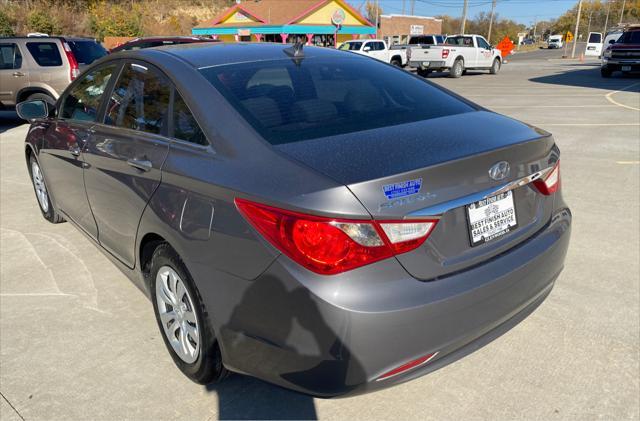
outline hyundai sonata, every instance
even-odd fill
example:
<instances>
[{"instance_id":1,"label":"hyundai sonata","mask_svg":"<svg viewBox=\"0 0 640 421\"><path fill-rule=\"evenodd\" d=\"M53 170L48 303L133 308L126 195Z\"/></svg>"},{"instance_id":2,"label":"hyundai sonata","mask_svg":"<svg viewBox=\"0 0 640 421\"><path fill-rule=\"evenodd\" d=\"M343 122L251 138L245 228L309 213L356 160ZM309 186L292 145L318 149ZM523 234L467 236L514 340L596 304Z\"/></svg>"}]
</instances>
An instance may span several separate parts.
<instances>
[{"instance_id":1,"label":"hyundai sonata","mask_svg":"<svg viewBox=\"0 0 640 421\"><path fill-rule=\"evenodd\" d=\"M205 44L115 53L95 63L67 88L54 108L39 100L20 104L20 115L32 121L26 140L25 156L41 212L49 222L71 221L150 297L161 334L176 365L191 379L202 384L220 380L231 370L319 397L356 394L407 381L455 361L505 332L537 307L549 293L562 268L570 237L571 214L561 195L559 151L550 133L489 111L408 72L362 56L330 49L272 44Z\"/></svg>"}]
</instances>

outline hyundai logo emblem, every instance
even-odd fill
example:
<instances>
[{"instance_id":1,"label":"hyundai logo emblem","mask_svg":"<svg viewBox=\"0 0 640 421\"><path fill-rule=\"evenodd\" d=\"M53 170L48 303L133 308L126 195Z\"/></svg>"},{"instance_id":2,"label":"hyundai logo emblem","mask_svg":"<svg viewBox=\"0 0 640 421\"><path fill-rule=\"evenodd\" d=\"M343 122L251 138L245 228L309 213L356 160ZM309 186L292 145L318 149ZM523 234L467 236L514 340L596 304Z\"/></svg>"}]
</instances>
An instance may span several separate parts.
<instances>
[{"instance_id":1,"label":"hyundai logo emblem","mask_svg":"<svg viewBox=\"0 0 640 421\"><path fill-rule=\"evenodd\" d=\"M492 166L489 170L489 174L490 178L497 181L505 179L509 175L510 171L510 164L505 161L500 161Z\"/></svg>"}]
</instances>

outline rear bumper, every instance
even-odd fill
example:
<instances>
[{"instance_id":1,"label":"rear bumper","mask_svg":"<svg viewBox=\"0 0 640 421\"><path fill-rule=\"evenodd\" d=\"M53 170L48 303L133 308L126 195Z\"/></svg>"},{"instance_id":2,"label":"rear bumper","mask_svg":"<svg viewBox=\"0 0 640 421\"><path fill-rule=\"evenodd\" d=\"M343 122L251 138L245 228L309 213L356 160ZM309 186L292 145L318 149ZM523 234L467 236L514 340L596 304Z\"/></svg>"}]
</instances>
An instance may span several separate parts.
<instances>
[{"instance_id":1,"label":"rear bumper","mask_svg":"<svg viewBox=\"0 0 640 421\"><path fill-rule=\"evenodd\" d=\"M217 328L225 363L229 368L300 392L323 397L363 393L411 380L453 362L489 342L511 328L537 307L549 293L563 266L571 232L571 214L567 207L555 212L548 224L534 236L509 251L469 269L431 282L419 281L409 276L394 258L333 277L313 275L282 256L250 286L226 323ZM409 361L434 352L439 352L428 364L385 380L375 381L383 374Z\"/></svg>"},{"instance_id":2,"label":"rear bumper","mask_svg":"<svg viewBox=\"0 0 640 421\"><path fill-rule=\"evenodd\" d=\"M409 63L409 67L413 68L430 69L438 69L447 67L446 62L441 60L434 61L430 61L424 60L426 61L410 61Z\"/></svg>"}]
</instances>

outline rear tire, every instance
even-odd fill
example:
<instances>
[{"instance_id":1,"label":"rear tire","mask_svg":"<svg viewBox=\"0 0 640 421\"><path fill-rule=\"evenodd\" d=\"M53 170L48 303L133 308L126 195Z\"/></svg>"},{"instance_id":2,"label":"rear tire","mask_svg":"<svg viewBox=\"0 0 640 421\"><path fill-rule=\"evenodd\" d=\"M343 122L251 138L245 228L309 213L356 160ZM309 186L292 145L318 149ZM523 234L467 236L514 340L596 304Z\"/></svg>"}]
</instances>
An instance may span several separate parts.
<instances>
[{"instance_id":1,"label":"rear tire","mask_svg":"<svg viewBox=\"0 0 640 421\"><path fill-rule=\"evenodd\" d=\"M192 279L181 258L166 242L156 248L151 261L150 274L150 291L156 319L165 344L176 366L190 379L199 384L206 384L222 381L230 372L223 366L221 352L213 328L210 323L206 309ZM168 334L173 336L170 341Z\"/></svg>"},{"instance_id":2,"label":"rear tire","mask_svg":"<svg viewBox=\"0 0 640 421\"><path fill-rule=\"evenodd\" d=\"M604 78L610 78L612 74L612 72L610 69L606 68L601 68L600 73L601 71L601 76Z\"/></svg>"},{"instance_id":3,"label":"rear tire","mask_svg":"<svg viewBox=\"0 0 640 421\"><path fill-rule=\"evenodd\" d=\"M454 63L449 72L449 76L453 78L459 78L463 75L464 69L464 63L462 59L456 59Z\"/></svg>"},{"instance_id":4,"label":"rear tire","mask_svg":"<svg viewBox=\"0 0 640 421\"><path fill-rule=\"evenodd\" d=\"M39 207L44 218L51 223L55 224L65 222L65 220L55 209L51 201L45 180L44 174L39 163L32 153L29 160L29 172L36 197Z\"/></svg>"},{"instance_id":5,"label":"rear tire","mask_svg":"<svg viewBox=\"0 0 640 421\"><path fill-rule=\"evenodd\" d=\"M398 67L402 67L402 64L400 60L398 59L392 59L390 63L392 65Z\"/></svg>"},{"instance_id":6,"label":"rear tire","mask_svg":"<svg viewBox=\"0 0 640 421\"><path fill-rule=\"evenodd\" d=\"M41 93L36 93L32 94L27 97L27 101L37 100L41 100L46 102L53 107L55 106L56 102L56 100L51 96L47 94Z\"/></svg>"},{"instance_id":7,"label":"rear tire","mask_svg":"<svg viewBox=\"0 0 640 421\"><path fill-rule=\"evenodd\" d=\"M432 70L427 69L423 69L419 68L417 71L417 74L422 77L425 78L429 76L432 72Z\"/></svg>"},{"instance_id":8,"label":"rear tire","mask_svg":"<svg viewBox=\"0 0 640 421\"><path fill-rule=\"evenodd\" d=\"M501 63L499 59L497 58L495 59L494 60L492 66L490 69L490 74L494 75L498 73L499 72L501 67Z\"/></svg>"}]
</instances>

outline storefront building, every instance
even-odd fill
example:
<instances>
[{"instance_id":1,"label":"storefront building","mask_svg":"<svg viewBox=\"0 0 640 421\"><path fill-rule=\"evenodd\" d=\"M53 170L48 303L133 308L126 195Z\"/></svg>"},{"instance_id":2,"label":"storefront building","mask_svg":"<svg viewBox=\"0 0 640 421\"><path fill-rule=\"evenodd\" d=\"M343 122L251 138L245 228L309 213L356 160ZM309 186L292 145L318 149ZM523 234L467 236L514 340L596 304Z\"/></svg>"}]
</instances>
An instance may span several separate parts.
<instances>
[{"instance_id":1,"label":"storefront building","mask_svg":"<svg viewBox=\"0 0 640 421\"><path fill-rule=\"evenodd\" d=\"M349 5L345 0L245 0L229 8L211 21L205 22L192 29L192 35L208 35L227 42L239 41L272 42L290 43L300 40L310 45L334 46L347 40L368 37L374 38L376 33L375 26Z\"/></svg>"},{"instance_id":2,"label":"storefront building","mask_svg":"<svg viewBox=\"0 0 640 421\"><path fill-rule=\"evenodd\" d=\"M410 36L415 35L437 35L442 33L442 19L438 19L433 17L422 16L404 15L391 14L389 15L381 15L380 20L380 24L379 37L385 40L392 45L397 44L406 44Z\"/></svg>"}]
</instances>

